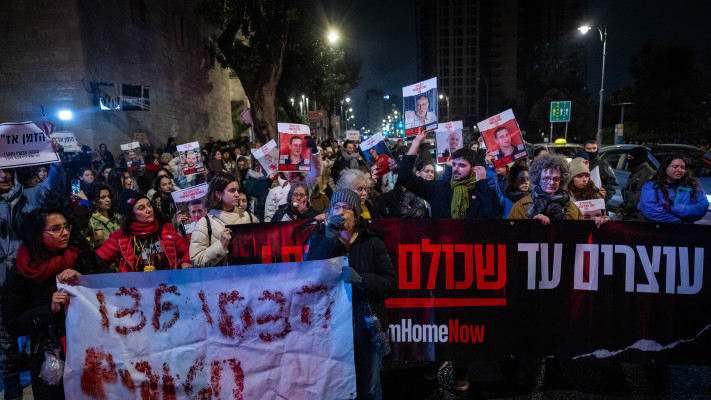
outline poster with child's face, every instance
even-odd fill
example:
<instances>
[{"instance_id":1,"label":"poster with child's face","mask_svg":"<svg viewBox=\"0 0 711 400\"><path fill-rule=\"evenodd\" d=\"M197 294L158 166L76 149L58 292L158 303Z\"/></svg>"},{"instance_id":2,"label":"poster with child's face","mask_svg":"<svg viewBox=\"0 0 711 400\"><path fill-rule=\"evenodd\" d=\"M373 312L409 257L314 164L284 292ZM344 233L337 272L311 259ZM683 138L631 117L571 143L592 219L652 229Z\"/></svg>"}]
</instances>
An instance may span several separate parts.
<instances>
[{"instance_id":1,"label":"poster with child's face","mask_svg":"<svg viewBox=\"0 0 711 400\"><path fill-rule=\"evenodd\" d=\"M512 110L509 109L503 112L478 123L478 127L483 136L486 147L494 157L494 166L498 167L526 157L527 153L521 133Z\"/></svg>"},{"instance_id":2,"label":"poster with child's face","mask_svg":"<svg viewBox=\"0 0 711 400\"><path fill-rule=\"evenodd\" d=\"M311 169L311 152L310 148L306 147L306 136L310 136L310 128L306 125L298 124L278 123L279 139L279 157L278 172L309 172Z\"/></svg>"},{"instance_id":3,"label":"poster with child's face","mask_svg":"<svg viewBox=\"0 0 711 400\"><path fill-rule=\"evenodd\" d=\"M259 148L250 149L253 155L261 166L267 176L271 177L276 175L278 171L278 166L277 166L279 154L279 148L275 140L270 140L269 142Z\"/></svg>"},{"instance_id":4,"label":"poster with child's face","mask_svg":"<svg viewBox=\"0 0 711 400\"><path fill-rule=\"evenodd\" d=\"M120 145L121 150L122 150L127 167L129 171L136 171L141 168L145 165L143 160L141 148L139 142L133 142L129 143Z\"/></svg>"},{"instance_id":5,"label":"poster with child's face","mask_svg":"<svg viewBox=\"0 0 711 400\"><path fill-rule=\"evenodd\" d=\"M442 123L438 124L437 130L435 130L437 151L437 162L441 164L445 163L451 159L453 153L457 150L463 148L463 140L462 136L463 126L463 121L454 121L452 122Z\"/></svg>"},{"instance_id":6,"label":"poster with child's face","mask_svg":"<svg viewBox=\"0 0 711 400\"><path fill-rule=\"evenodd\" d=\"M204 172L204 166L202 160L200 149L199 142L190 142L192 143L182 144L177 146L177 150L179 153L180 167L186 177L187 176Z\"/></svg>"},{"instance_id":7,"label":"poster with child's face","mask_svg":"<svg viewBox=\"0 0 711 400\"><path fill-rule=\"evenodd\" d=\"M383 139L382 135L377 134L360 144L361 151L364 153L366 160L370 166L373 176L378 177L385 175L390 171L398 167L398 165L390 150Z\"/></svg>"}]
</instances>

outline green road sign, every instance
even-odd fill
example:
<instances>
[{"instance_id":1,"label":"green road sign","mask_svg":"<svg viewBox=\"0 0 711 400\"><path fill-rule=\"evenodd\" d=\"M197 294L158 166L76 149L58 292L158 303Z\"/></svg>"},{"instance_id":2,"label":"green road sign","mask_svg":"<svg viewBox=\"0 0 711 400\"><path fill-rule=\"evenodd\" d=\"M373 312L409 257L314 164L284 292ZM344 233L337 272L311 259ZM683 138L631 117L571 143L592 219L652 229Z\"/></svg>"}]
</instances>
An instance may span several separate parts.
<instances>
[{"instance_id":1,"label":"green road sign","mask_svg":"<svg viewBox=\"0 0 711 400\"><path fill-rule=\"evenodd\" d=\"M571 114L571 101L556 101L551 102L550 113L550 122L569 122Z\"/></svg>"}]
</instances>

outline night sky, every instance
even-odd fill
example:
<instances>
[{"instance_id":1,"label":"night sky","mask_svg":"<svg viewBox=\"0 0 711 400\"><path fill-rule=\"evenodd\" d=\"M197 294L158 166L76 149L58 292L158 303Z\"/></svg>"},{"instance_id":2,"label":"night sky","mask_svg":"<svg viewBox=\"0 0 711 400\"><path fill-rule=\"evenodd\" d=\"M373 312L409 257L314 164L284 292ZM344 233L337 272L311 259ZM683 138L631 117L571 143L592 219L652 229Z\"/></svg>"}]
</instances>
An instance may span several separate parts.
<instances>
[{"instance_id":1,"label":"night sky","mask_svg":"<svg viewBox=\"0 0 711 400\"><path fill-rule=\"evenodd\" d=\"M401 97L401 88L416 82L416 41L414 0L369 0L351 1L333 0L324 4L324 17L338 27L346 42L363 61L358 87L350 93L359 127L365 124L365 92L370 89L382 90L387 93L394 93ZM632 81L628 71L630 59L639 52L643 44L650 39L687 45L697 50L697 62L711 59L711 31L708 27L711 16L711 1L699 0L666 1L658 0L590 0L588 6L589 26L606 25L608 32L608 50L606 64L605 84L606 98ZM600 82L602 44L596 31L590 31L588 35L588 89L593 100L597 102Z\"/></svg>"}]
</instances>

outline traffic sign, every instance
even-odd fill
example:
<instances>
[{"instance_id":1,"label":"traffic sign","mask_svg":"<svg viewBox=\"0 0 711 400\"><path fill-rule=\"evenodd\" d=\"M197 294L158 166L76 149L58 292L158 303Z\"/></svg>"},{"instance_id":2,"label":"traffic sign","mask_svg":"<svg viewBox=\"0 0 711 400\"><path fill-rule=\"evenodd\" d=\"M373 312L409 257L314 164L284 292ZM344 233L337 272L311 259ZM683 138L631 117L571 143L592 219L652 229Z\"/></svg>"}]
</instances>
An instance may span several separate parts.
<instances>
[{"instance_id":1,"label":"traffic sign","mask_svg":"<svg viewBox=\"0 0 711 400\"><path fill-rule=\"evenodd\" d=\"M569 122L571 114L571 101L552 101L550 109L550 122Z\"/></svg>"}]
</instances>

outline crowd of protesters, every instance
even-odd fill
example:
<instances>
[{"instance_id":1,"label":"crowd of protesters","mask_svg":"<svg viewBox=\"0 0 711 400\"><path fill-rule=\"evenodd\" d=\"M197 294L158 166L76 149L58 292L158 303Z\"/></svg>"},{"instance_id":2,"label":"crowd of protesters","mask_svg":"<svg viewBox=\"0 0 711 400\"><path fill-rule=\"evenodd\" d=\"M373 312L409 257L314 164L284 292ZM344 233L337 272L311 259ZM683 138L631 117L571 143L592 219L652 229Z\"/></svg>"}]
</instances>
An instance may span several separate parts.
<instances>
[{"instance_id":1,"label":"crowd of protesters","mask_svg":"<svg viewBox=\"0 0 711 400\"><path fill-rule=\"evenodd\" d=\"M440 177L436 172L437 165L420 133L407 147L401 139L390 149L400 168L375 179L355 142L329 139L319 143L307 136L305 146L311 148L311 170L307 173L287 172L268 177L252 155L249 141L206 141L201 152L205 172L185 176L173 137L161 148L142 146L145 167L132 171L123 154L115 158L104 143L95 151L84 145L78 153L65 154L53 143L63 162L45 166L0 170L0 256L6 265L0 269L0 284L4 283L0 319L0 353L6 400L22 398L19 375L21 359L16 337L30 335L32 345L29 360L34 396L39 399L63 398L63 388L45 384L38 376L44 353L42 345L50 330L64 336L63 306L69 295L58 291L54 281L71 282L80 274L145 271L228 265L227 254L232 235L229 225L314 219L325 228L313 232L308 260L348 254L352 261L343 270L344 281L353 283L355 301L368 303L386 327L384 301L397 290L395 270L378 235L369 229L366 220L378 218L529 219L548 225L553 220L593 220L598 227L611 219L606 211L589 216L582 213L574 201L612 198L617 182L592 141L569 162L561 156L537 148L530 158L494 169L492 156L476 140L453 153ZM628 180L624 202L614 219L690 223L702 218L710 205L682 155L670 155L656 171L646 162L647 151L641 147L632 150L628 158L632 174ZM355 318L355 355L359 398L380 398L379 372L382 355L374 351L361 314ZM171 192L208 182L208 194L202 199L189 202L187 209L179 209L172 200ZM602 187L597 187L589 177L595 165L601 169ZM456 388L465 391L469 383L457 367ZM69 182L77 178L80 190L71 192Z\"/></svg>"}]
</instances>

